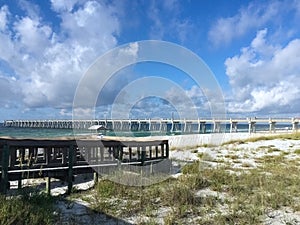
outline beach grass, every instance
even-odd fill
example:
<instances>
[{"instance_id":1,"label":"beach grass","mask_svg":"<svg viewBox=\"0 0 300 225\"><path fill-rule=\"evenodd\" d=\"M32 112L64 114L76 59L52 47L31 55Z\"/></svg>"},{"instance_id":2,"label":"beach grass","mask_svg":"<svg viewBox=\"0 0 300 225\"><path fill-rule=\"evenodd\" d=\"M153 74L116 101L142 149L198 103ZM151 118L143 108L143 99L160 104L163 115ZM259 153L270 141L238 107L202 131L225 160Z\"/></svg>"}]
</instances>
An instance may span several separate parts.
<instances>
[{"instance_id":1,"label":"beach grass","mask_svg":"<svg viewBox=\"0 0 300 225\"><path fill-rule=\"evenodd\" d=\"M129 217L134 215L138 218L138 224L158 224L158 218L162 218L163 224L261 224L267 212L285 207L289 207L293 210L297 211L300 207L297 198L300 194L300 168L296 161L288 160L282 155L276 156L267 156L260 159L261 166L250 170L232 169L225 167L208 168L202 165L201 160L190 163L183 167L181 176L178 179L170 178L160 183L149 186L141 187L131 187L120 185L108 180L101 180L93 191L92 198L88 199L94 210L118 217ZM197 194L199 192L208 193L203 195Z\"/></svg>"},{"instance_id":2,"label":"beach grass","mask_svg":"<svg viewBox=\"0 0 300 225\"><path fill-rule=\"evenodd\" d=\"M55 198L40 192L29 190L31 191L23 191L16 196L8 196L0 195L0 224L6 225L23 224L33 225L48 224L55 224L57 218L54 212L54 208Z\"/></svg>"},{"instance_id":3,"label":"beach grass","mask_svg":"<svg viewBox=\"0 0 300 225\"><path fill-rule=\"evenodd\" d=\"M269 140L281 139L288 140L300 140L300 132L295 132L293 133L283 134L265 135L261 134L263 135L257 137L253 137L241 140L237 139L235 140L231 140L227 142L225 142L221 145L237 144L243 144L249 142L253 142Z\"/></svg>"}]
</instances>

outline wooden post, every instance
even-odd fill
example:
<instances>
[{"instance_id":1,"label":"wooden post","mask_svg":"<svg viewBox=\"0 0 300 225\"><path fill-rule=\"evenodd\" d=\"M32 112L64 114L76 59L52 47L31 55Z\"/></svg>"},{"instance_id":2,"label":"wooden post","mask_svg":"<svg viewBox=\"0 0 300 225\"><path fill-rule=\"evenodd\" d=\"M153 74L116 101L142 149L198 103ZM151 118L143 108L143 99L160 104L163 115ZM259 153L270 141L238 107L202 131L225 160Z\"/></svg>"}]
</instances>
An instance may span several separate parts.
<instances>
[{"instance_id":1,"label":"wooden post","mask_svg":"<svg viewBox=\"0 0 300 225\"><path fill-rule=\"evenodd\" d=\"M123 146L119 145L118 148L118 158L121 162L123 159Z\"/></svg>"},{"instance_id":2,"label":"wooden post","mask_svg":"<svg viewBox=\"0 0 300 225\"><path fill-rule=\"evenodd\" d=\"M94 184L96 185L98 182L99 176L98 172L94 172Z\"/></svg>"},{"instance_id":3,"label":"wooden post","mask_svg":"<svg viewBox=\"0 0 300 225\"><path fill-rule=\"evenodd\" d=\"M100 157L101 161L104 161L104 150L105 150L103 146L101 146L100 149Z\"/></svg>"},{"instance_id":4,"label":"wooden post","mask_svg":"<svg viewBox=\"0 0 300 225\"><path fill-rule=\"evenodd\" d=\"M141 159L141 163L143 166L146 159L146 147L144 146L142 146Z\"/></svg>"},{"instance_id":5,"label":"wooden post","mask_svg":"<svg viewBox=\"0 0 300 225\"><path fill-rule=\"evenodd\" d=\"M132 149L133 148L129 147L129 159L130 163L132 159Z\"/></svg>"},{"instance_id":6,"label":"wooden post","mask_svg":"<svg viewBox=\"0 0 300 225\"><path fill-rule=\"evenodd\" d=\"M152 146L150 144L149 149L149 158L152 159Z\"/></svg>"},{"instance_id":7,"label":"wooden post","mask_svg":"<svg viewBox=\"0 0 300 225\"><path fill-rule=\"evenodd\" d=\"M141 158L140 146L137 146L137 157L139 161Z\"/></svg>"},{"instance_id":8,"label":"wooden post","mask_svg":"<svg viewBox=\"0 0 300 225\"><path fill-rule=\"evenodd\" d=\"M51 160L51 152L52 148L51 147L47 147L44 149L45 153L45 161L47 166L50 164Z\"/></svg>"},{"instance_id":9,"label":"wooden post","mask_svg":"<svg viewBox=\"0 0 300 225\"><path fill-rule=\"evenodd\" d=\"M166 158L169 158L169 145L167 141L166 144Z\"/></svg>"},{"instance_id":10,"label":"wooden post","mask_svg":"<svg viewBox=\"0 0 300 225\"><path fill-rule=\"evenodd\" d=\"M1 183L1 192L4 194L6 194L7 190L8 180L8 175L9 157L9 147L6 143L3 147L2 156L2 166Z\"/></svg>"},{"instance_id":11,"label":"wooden post","mask_svg":"<svg viewBox=\"0 0 300 225\"><path fill-rule=\"evenodd\" d=\"M46 177L46 192L49 196L51 193L51 177L47 176L49 177Z\"/></svg>"},{"instance_id":12,"label":"wooden post","mask_svg":"<svg viewBox=\"0 0 300 225\"><path fill-rule=\"evenodd\" d=\"M73 176L73 171L74 155L74 147L72 144L70 147L69 145L68 157L69 155L68 160L69 158L68 164L69 168L68 166L68 187L67 194L70 194L72 190L73 180L72 182Z\"/></svg>"},{"instance_id":13,"label":"wooden post","mask_svg":"<svg viewBox=\"0 0 300 225\"><path fill-rule=\"evenodd\" d=\"M61 164L63 165L67 164L67 159L66 161L67 157L67 148L62 148L62 159Z\"/></svg>"},{"instance_id":14,"label":"wooden post","mask_svg":"<svg viewBox=\"0 0 300 225\"><path fill-rule=\"evenodd\" d=\"M20 190L22 187L22 178L19 178L18 181L18 189Z\"/></svg>"},{"instance_id":15,"label":"wooden post","mask_svg":"<svg viewBox=\"0 0 300 225\"><path fill-rule=\"evenodd\" d=\"M18 149L14 148L11 150L10 161L9 163L10 167L14 167L16 164L16 158L17 160L16 154L17 150Z\"/></svg>"}]
</instances>

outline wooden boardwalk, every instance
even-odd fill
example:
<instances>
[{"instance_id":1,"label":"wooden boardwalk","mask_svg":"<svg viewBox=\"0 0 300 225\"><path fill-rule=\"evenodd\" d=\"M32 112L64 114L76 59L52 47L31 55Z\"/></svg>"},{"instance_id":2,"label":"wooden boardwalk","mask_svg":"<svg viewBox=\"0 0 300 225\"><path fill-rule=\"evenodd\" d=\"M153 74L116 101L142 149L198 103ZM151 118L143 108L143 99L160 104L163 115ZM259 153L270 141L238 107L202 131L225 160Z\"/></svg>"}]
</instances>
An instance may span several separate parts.
<instances>
[{"instance_id":1,"label":"wooden boardwalk","mask_svg":"<svg viewBox=\"0 0 300 225\"><path fill-rule=\"evenodd\" d=\"M0 183L0 191L5 194L9 186L9 181L18 180L21 189L21 179L36 178L47 178L47 192L50 193L50 179L54 177L68 181L68 192L72 190L73 178L74 175L98 172L106 172L110 169L115 169L118 167L133 165L139 166L158 162L169 158L169 147L168 140L156 140L152 139L146 140L124 140L86 139L76 140L72 138L42 139L32 139L0 138L0 168L1 172Z\"/></svg>"}]
</instances>

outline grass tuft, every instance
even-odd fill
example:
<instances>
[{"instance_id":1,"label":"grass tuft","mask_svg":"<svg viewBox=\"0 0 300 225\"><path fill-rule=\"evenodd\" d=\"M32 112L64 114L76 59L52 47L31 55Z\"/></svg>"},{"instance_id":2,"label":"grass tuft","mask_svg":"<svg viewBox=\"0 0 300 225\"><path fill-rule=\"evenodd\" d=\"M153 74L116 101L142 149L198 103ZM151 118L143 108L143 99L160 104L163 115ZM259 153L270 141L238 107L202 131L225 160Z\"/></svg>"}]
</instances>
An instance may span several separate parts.
<instances>
[{"instance_id":1,"label":"grass tuft","mask_svg":"<svg viewBox=\"0 0 300 225\"><path fill-rule=\"evenodd\" d=\"M13 196L9 197L0 195L0 224L28 224L32 225L47 224L54 224L58 218L53 214L54 208L55 198L45 194L46 193L32 192L28 192L24 191L18 196Z\"/></svg>"}]
</instances>

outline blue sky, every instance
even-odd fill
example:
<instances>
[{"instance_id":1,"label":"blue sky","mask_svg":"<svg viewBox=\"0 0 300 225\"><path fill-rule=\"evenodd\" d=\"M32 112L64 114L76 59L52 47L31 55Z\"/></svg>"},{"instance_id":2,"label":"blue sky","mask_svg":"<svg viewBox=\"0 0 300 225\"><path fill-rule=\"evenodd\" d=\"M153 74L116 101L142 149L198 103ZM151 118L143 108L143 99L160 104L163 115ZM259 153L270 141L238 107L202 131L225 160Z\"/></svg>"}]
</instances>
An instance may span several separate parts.
<instances>
[{"instance_id":1,"label":"blue sky","mask_svg":"<svg viewBox=\"0 0 300 225\"><path fill-rule=\"evenodd\" d=\"M168 0L161 1L157 0L140 1L130 0L100 1L68 0L30 1L20 0L0 1L0 120L13 119L34 119L71 118L74 94L81 78L96 59L109 50L124 44L144 40L160 40L175 43L189 49L200 57L213 72L222 91L228 116L237 117L259 116L264 117L299 117L300 109L300 14L300 2L296 0L274 1L206 1L188 0L184 1ZM210 103L201 89L183 72L158 63L144 63L126 68L115 75L100 92L95 116L99 118L110 115L114 101L123 88L142 77L153 76L161 76L181 86L182 93L174 88L168 88L158 97L140 98L131 110L131 117L168 117L181 108L191 110L185 100L187 96L198 110L199 117L209 116Z\"/></svg>"}]
</instances>

